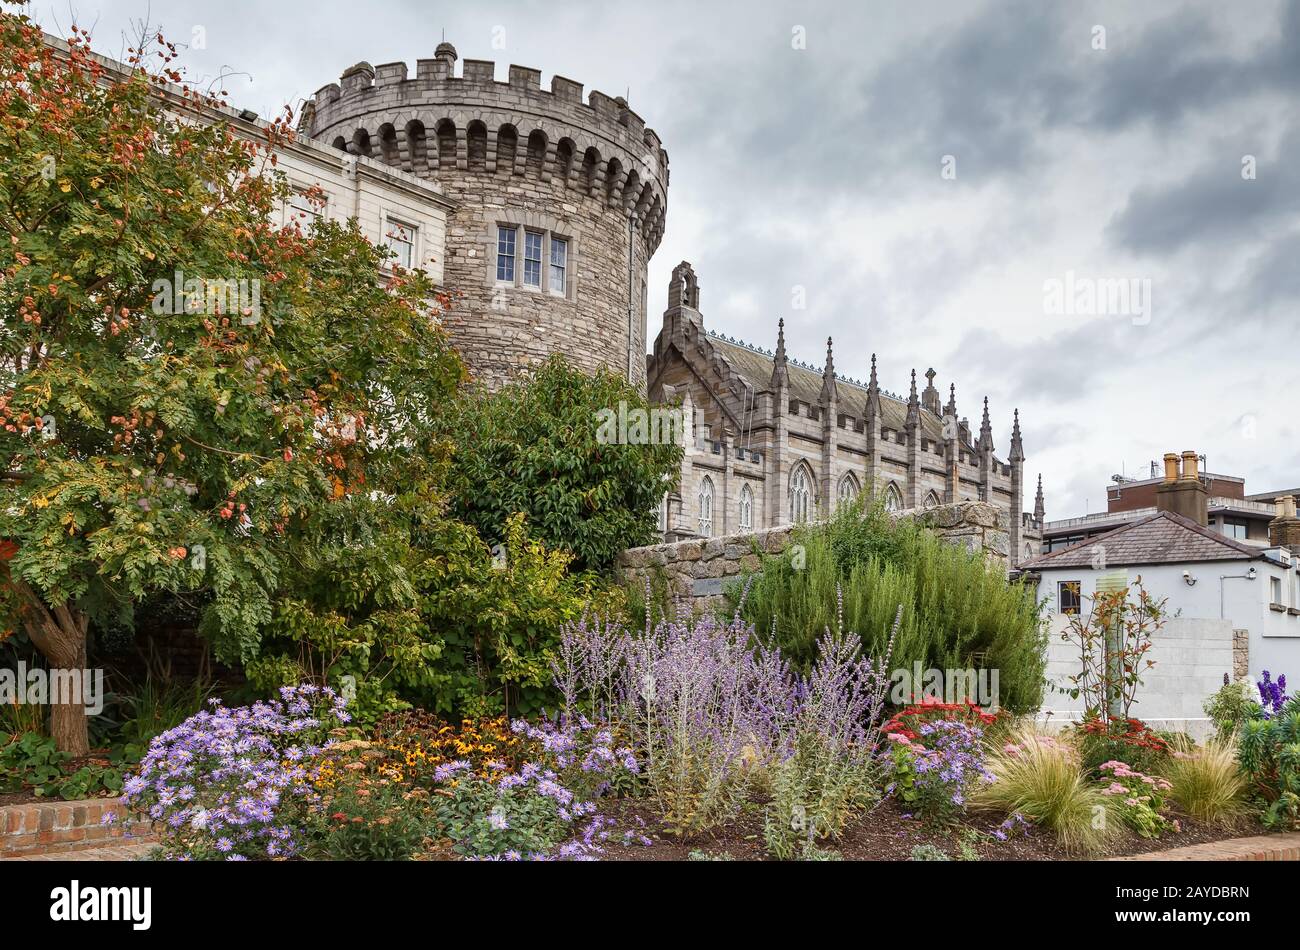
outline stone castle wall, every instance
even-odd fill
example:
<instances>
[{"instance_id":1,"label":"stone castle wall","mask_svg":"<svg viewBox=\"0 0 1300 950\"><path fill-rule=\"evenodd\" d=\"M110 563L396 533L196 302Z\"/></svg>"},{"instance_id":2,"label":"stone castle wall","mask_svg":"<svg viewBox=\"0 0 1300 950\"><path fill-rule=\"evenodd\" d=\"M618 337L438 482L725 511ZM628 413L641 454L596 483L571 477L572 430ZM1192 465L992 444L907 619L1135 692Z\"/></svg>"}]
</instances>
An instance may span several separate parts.
<instances>
[{"instance_id":1,"label":"stone castle wall","mask_svg":"<svg viewBox=\"0 0 1300 950\"><path fill-rule=\"evenodd\" d=\"M670 595L700 607L715 607L723 604L725 583L757 568L761 565L760 553L781 553L789 547L794 527L785 525L754 532L721 537L701 538L631 549L619 557L618 570L626 581L636 584L662 579L667 582ZM986 554L992 563L1006 567L1010 532L1006 513L985 502L959 502L921 511L908 510L897 514L899 518L918 518L944 541Z\"/></svg>"},{"instance_id":2,"label":"stone castle wall","mask_svg":"<svg viewBox=\"0 0 1300 950\"><path fill-rule=\"evenodd\" d=\"M353 154L369 156L436 182L457 207L448 215L444 269L446 285L458 299L445 319L454 341L475 375L492 385L557 351L582 369L611 368L645 388L647 264L661 240L666 218L668 159L657 135L620 99L593 90L584 103L582 85L556 75L543 91L539 71L511 65L508 82L496 82L493 62L465 60L461 76L455 76L456 50L444 42L432 60L419 60L415 77L408 78L406 64L356 65L318 92L303 117L307 134ZM524 232L543 235L540 283L532 287L523 280ZM516 228L515 279L498 280L498 236L500 228ZM567 242L565 280L551 283L551 240Z\"/></svg>"}]
</instances>

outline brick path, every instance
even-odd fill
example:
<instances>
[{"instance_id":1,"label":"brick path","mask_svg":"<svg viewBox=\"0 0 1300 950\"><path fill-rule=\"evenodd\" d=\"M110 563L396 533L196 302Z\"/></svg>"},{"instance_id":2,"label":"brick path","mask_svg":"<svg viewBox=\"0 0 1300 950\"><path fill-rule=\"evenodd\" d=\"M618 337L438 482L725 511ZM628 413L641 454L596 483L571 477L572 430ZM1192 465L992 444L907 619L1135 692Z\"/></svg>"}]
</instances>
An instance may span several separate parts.
<instances>
[{"instance_id":1,"label":"brick path","mask_svg":"<svg viewBox=\"0 0 1300 950\"><path fill-rule=\"evenodd\" d=\"M1271 861L1300 861L1300 833L1288 833L1229 839L1221 841L1111 859L1121 861L1241 861L1248 860Z\"/></svg>"},{"instance_id":2,"label":"brick path","mask_svg":"<svg viewBox=\"0 0 1300 950\"><path fill-rule=\"evenodd\" d=\"M127 861L144 859L151 848L155 846L153 842L125 842L117 841L111 844L84 848L77 850L28 854L0 859L0 861L40 861L51 862L74 861Z\"/></svg>"}]
</instances>

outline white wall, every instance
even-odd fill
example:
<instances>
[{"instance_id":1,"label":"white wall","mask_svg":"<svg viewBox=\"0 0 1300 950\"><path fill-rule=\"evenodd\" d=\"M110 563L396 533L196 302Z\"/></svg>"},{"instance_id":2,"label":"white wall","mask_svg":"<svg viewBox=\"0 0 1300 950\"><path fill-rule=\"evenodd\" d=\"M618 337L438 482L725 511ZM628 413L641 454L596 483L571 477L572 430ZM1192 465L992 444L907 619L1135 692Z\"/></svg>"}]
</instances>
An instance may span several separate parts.
<instances>
[{"instance_id":1,"label":"white wall","mask_svg":"<svg viewBox=\"0 0 1300 950\"><path fill-rule=\"evenodd\" d=\"M1049 653L1049 679L1070 674L1078 660L1059 639L1067 620L1059 614L1058 582L1080 581L1084 613L1088 610L1098 574L1124 570L1131 584L1140 576L1145 590L1156 599L1166 598L1171 621L1157 634L1150 657L1158 664L1146 675L1135 714L1144 719L1188 719L1189 731L1198 731L1203 699L1222 685L1223 673L1232 673L1232 630L1249 630L1249 673L1256 681L1264 668L1300 682L1300 615L1271 609L1271 578L1279 579L1284 607L1300 608L1300 577L1295 566L1284 567L1259 559L1252 561L1199 562L1182 565L1150 565L1101 571L1088 568L1042 569L1039 592L1052 623L1053 638ZM1078 715L1068 698L1051 693L1044 709ZM1253 581L1242 577L1253 565L1258 573ZM1193 586L1184 581L1184 569L1190 572Z\"/></svg>"},{"instance_id":2,"label":"white wall","mask_svg":"<svg viewBox=\"0 0 1300 950\"><path fill-rule=\"evenodd\" d=\"M1146 656L1156 664L1145 673L1130 714L1144 720L1155 728L1185 731L1199 738L1213 730L1202 708L1203 701L1222 686L1223 675L1232 671L1232 621L1213 619L1175 618L1169 621L1154 636L1152 649ZM1055 613L1051 618L1047 676L1050 684L1061 689L1069 688L1068 677L1077 673L1081 667L1078 643L1064 640L1062 635L1068 629L1068 618ZM1049 724L1082 719L1083 703L1049 687L1042 709Z\"/></svg>"}]
</instances>

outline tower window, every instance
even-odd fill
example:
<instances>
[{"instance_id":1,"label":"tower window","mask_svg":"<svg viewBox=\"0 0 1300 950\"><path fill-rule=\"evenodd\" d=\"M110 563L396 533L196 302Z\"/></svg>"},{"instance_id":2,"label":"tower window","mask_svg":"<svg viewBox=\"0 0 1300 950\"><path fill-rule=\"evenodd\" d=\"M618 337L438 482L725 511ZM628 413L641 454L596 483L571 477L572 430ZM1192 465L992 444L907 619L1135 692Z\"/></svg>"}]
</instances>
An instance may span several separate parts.
<instances>
[{"instance_id":1,"label":"tower window","mask_svg":"<svg viewBox=\"0 0 1300 950\"><path fill-rule=\"evenodd\" d=\"M541 232L525 231L525 245L523 282L526 286L541 287L541 271L543 236Z\"/></svg>"},{"instance_id":2,"label":"tower window","mask_svg":"<svg viewBox=\"0 0 1300 950\"><path fill-rule=\"evenodd\" d=\"M753 527L753 493L748 484L744 484L740 494L739 509L739 527L741 531L750 531Z\"/></svg>"},{"instance_id":3,"label":"tower window","mask_svg":"<svg viewBox=\"0 0 1300 950\"><path fill-rule=\"evenodd\" d=\"M392 263L405 269L410 269L413 263L415 252L416 227L389 218L385 238L386 246L396 256Z\"/></svg>"},{"instance_id":4,"label":"tower window","mask_svg":"<svg viewBox=\"0 0 1300 950\"><path fill-rule=\"evenodd\" d=\"M566 276L568 245L567 240L552 237L550 244L550 266L548 286L551 291L562 295L566 293Z\"/></svg>"},{"instance_id":5,"label":"tower window","mask_svg":"<svg viewBox=\"0 0 1300 950\"><path fill-rule=\"evenodd\" d=\"M515 278L515 262L517 229L512 227L498 227L497 269L496 280L513 283Z\"/></svg>"}]
</instances>

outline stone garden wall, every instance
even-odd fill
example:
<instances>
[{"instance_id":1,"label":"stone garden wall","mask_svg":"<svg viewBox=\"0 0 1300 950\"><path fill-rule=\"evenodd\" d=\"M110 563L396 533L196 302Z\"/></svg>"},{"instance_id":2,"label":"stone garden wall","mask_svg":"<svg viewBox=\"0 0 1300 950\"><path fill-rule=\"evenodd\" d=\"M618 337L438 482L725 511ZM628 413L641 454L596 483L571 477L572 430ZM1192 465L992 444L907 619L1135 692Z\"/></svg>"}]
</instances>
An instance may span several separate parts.
<instances>
[{"instance_id":1,"label":"stone garden wall","mask_svg":"<svg viewBox=\"0 0 1300 950\"><path fill-rule=\"evenodd\" d=\"M725 582L745 572L757 569L760 563L759 552L776 553L784 551L791 542L792 526L786 526L721 537L700 538L630 549L621 556L618 569L626 580L640 584L648 577L652 583L666 581L671 595L700 607L721 606ZM969 501L898 513L898 518L917 518L944 540L982 553L1005 568L1009 547L1009 528L1006 515L989 503Z\"/></svg>"}]
</instances>

